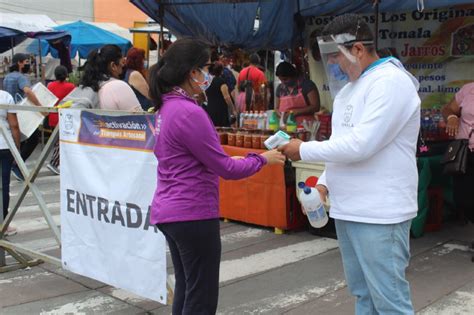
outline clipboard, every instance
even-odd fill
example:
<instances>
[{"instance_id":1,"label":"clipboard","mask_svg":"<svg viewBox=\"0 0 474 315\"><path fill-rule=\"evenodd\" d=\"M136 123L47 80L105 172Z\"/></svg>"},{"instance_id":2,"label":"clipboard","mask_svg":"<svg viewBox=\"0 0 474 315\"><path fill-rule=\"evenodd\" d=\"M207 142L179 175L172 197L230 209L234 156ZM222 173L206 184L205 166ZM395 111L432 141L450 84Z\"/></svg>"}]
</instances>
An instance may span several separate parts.
<instances>
[{"instance_id":1,"label":"clipboard","mask_svg":"<svg viewBox=\"0 0 474 315\"><path fill-rule=\"evenodd\" d=\"M17 111L17 117L21 134L22 134L21 139L22 141L30 137L44 120L45 116L38 112L26 111ZM32 90L35 94L41 104L45 107L53 107L59 99L40 82L37 82L32 88ZM36 106L30 102L26 97L20 103L20 105Z\"/></svg>"}]
</instances>

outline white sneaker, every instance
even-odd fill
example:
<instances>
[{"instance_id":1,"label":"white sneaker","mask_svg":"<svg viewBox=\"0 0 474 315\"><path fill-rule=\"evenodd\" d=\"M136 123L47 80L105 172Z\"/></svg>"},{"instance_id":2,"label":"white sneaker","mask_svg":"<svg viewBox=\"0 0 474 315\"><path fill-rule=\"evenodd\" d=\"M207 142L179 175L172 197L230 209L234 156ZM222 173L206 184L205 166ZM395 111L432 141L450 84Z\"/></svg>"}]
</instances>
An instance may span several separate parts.
<instances>
[{"instance_id":1,"label":"white sneaker","mask_svg":"<svg viewBox=\"0 0 474 315\"><path fill-rule=\"evenodd\" d=\"M5 236L12 236L16 234L17 234L17 229L14 227L10 225L7 229L5 233Z\"/></svg>"},{"instance_id":2,"label":"white sneaker","mask_svg":"<svg viewBox=\"0 0 474 315\"><path fill-rule=\"evenodd\" d=\"M60 171L58 167L53 166L52 164L48 163L46 166L50 171L56 175L60 175Z\"/></svg>"}]
</instances>

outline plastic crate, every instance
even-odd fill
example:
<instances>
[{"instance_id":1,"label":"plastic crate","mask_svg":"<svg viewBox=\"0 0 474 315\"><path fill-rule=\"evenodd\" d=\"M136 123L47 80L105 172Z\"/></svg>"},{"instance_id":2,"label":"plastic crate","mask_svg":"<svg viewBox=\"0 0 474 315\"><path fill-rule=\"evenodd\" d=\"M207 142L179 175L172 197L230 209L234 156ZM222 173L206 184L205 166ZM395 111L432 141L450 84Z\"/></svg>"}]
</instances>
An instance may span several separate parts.
<instances>
[{"instance_id":1,"label":"plastic crate","mask_svg":"<svg viewBox=\"0 0 474 315\"><path fill-rule=\"evenodd\" d=\"M430 187L428 190L428 199L429 209L424 229L425 232L431 232L440 230L442 225L444 205L444 193L442 187Z\"/></svg>"},{"instance_id":2,"label":"plastic crate","mask_svg":"<svg viewBox=\"0 0 474 315\"><path fill-rule=\"evenodd\" d=\"M331 115L329 114L319 114L321 115L317 115L319 122L320 120L320 125L316 138L319 141L327 140L330 136L332 131L331 126Z\"/></svg>"}]
</instances>

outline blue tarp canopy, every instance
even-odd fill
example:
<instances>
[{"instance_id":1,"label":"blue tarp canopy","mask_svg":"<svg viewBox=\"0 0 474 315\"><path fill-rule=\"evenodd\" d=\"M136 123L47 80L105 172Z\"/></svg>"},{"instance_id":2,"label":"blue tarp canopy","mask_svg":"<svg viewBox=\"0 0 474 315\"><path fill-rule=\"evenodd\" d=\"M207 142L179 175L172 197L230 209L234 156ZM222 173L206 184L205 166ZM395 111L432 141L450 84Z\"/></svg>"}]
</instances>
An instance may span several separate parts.
<instances>
[{"instance_id":1,"label":"blue tarp canopy","mask_svg":"<svg viewBox=\"0 0 474 315\"><path fill-rule=\"evenodd\" d=\"M65 45L63 46L68 46L71 40L71 36L68 32L62 31L52 31L30 32L25 32L18 30L5 27L0 27L0 54L11 49L22 42L27 38L34 38L44 40L44 43L61 41Z\"/></svg>"},{"instance_id":2,"label":"blue tarp canopy","mask_svg":"<svg viewBox=\"0 0 474 315\"><path fill-rule=\"evenodd\" d=\"M70 54L71 58L74 58L78 52L80 58L87 58L90 51L97 49L107 44L114 44L118 46L122 49L122 53L126 54L127 50L132 46L130 41L115 34L90 24L80 21L75 22L54 27L55 30L68 32L72 37L70 48ZM45 55L51 53L53 57L57 57L57 51L46 42L42 42L42 54Z\"/></svg>"},{"instance_id":3,"label":"blue tarp canopy","mask_svg":"<svg viewBox=\"0 0 474 315\"><path fill-rule=\"evenodd\" d=\"M374 11L373 0L231 0L129 0L136 6L154 20L160 23L160 6L162 6L164 26L177 36L189 36L202 39L211 45L221 45L238 47L251 50L262 49L285 49L290 48L296 31L294 20L296 15L309 16L337 15L350 12L365 13ZM379 8L380 12L390 12L416 10L422 2L427 9L464 4L472 4L472 0L385 0L380 2Z\"/></svg>"}]
</instances>

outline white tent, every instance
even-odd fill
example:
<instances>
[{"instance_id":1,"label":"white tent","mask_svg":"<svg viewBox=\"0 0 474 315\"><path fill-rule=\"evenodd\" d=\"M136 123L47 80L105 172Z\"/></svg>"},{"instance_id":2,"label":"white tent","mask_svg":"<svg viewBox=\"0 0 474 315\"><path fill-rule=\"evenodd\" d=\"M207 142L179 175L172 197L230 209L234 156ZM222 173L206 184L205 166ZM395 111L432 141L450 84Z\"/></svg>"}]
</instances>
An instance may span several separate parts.
<instances>
[{"instance_id":1,"label":"white tent","mask_svg":"<svg viewBox=\"0 0 474 315\"><path fill-rule=\"evenodd\" d=\"M86 23L93 25L97 27L115 34L130 41L131 43L133 40L133 36L129 31L127 28L124 28L114 23L107 23L91 22L87 21ZM58 25L69 24L74 22L76 21L56 21Z\"/></svg>"},{"instance_id":2,"label":"white tent","mask_svg":"<svg viewBox=\"0 0 474 315\"><path fill-rule=\"evenodd\" d=\"M0 26L18 30L25 32L30 32L51 31L53 27L57 25L52 19L45 15L27 14L22 14L6 13L0 12Z\"/></svg>"}]
</instances>

